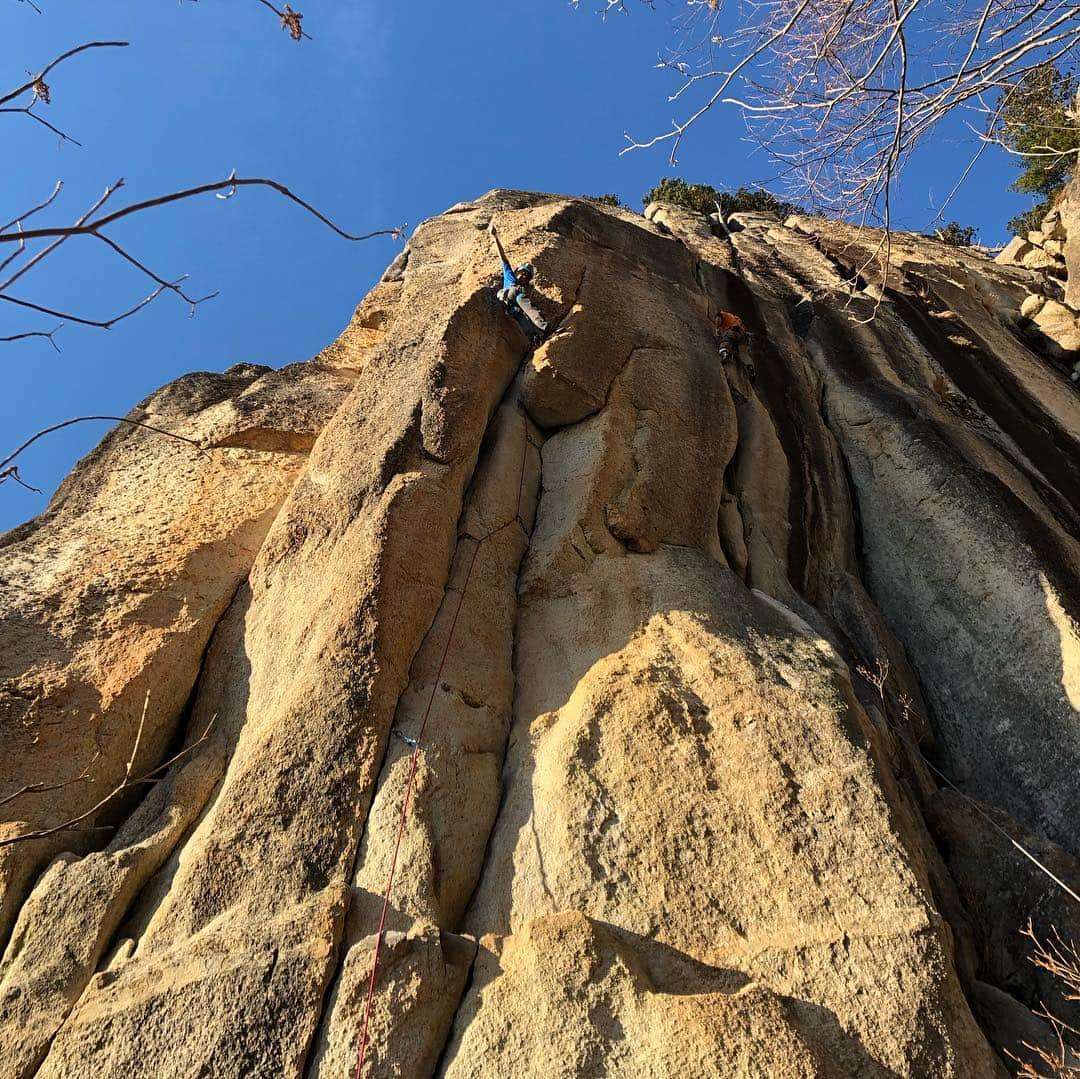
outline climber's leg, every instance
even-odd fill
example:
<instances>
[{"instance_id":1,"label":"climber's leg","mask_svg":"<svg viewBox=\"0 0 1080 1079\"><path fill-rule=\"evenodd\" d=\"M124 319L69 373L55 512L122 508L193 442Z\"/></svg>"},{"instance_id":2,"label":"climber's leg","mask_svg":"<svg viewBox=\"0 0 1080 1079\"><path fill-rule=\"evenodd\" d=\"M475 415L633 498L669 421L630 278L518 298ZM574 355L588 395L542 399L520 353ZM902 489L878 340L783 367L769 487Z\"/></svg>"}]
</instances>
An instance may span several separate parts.
<instances>
[{"instance_id":1,"label":"climber's leg","mask_svg":"<svg viewBox=\"0 0 1080 1079\"><path fill-rule=\"evenodd\" d=\"M733 331L728 331L720 335L717 344L718 353L722 362L726 362L737 357L739 338Z\"/></svg>"},{"instance_id":2,"label":"climber's leg","mask_svg":"<svg viewBox=\"0 0 1080 1079\"><path fill-rule=\"evenodd\" d=\"M546 321L539 311L527 296L523 293L516 298L516 303L518 307L525 316L541 335L545 334L548 328Z\"/></svg>"},{"instance_id":3,"label":"climber's leg","mask_svg":"<svg viewBox=\"0 0 1080 1079\"><path fill-rule=\"evenodd\" d=\"M754 383L756 379L756 370L753 363L749 358L740 355L740 345L744 342L745 335L741 330L733 329L722 334L718 340L717 345L718 352L721 362L726 363L742 360L742 366L749 382Z\"/></svg>"}]
</instances>

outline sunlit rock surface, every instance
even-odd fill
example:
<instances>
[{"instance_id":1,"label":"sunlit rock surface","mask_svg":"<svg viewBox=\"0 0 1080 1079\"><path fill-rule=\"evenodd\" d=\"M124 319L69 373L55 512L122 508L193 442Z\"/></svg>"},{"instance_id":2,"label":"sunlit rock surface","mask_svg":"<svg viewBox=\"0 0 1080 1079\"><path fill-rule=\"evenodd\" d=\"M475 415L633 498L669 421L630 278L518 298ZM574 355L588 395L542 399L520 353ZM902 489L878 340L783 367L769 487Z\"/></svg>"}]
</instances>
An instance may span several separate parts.
<instances>
[{"instance_id":1,"label":"sunlit rock surface","mask_svg":"<svg viewBox=\"0 0 1080 1079\"><path fill-rule=\"evenodd\" d=\"M1000 836L1017 836L1068 875L1080 855L1079 404L1063 355L1029 332L1031 272L916 236L894 236L884 283L881 236L811 219L740 214L729 230L680 208L656 203L644 217L574 199L499 190L422 224L338 341L305 365L187 376L146 400L131 416L199 442L200 449L133 426L118 430L78 466L42 516L0 539L0 841L0 1077L349 1076L355 1068L386 881L396 863L374 991L364 1072L373 1076L994 1076L1021 1031L1039 1031L1037 978L1020 974L1022 925L1061 915L1060 896ZM494 299L493 219L514 257L537 265L537 302L554 331L535 351ZM739 315L750 334L739 355L721 363L713 326L721 310ZM973 802L939 790L945 775ZM405 788L412 803L397 845Z\"/></svg>"}]
</instances>

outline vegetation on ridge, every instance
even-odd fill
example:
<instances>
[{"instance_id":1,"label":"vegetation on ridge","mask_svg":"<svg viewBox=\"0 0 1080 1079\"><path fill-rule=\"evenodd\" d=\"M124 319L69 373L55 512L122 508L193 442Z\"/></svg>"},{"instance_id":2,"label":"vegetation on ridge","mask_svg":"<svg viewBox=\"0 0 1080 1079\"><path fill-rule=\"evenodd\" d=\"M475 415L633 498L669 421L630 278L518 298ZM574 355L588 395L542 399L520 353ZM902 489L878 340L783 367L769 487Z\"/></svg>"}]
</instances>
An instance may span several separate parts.
<instances>
[{"instance_id":1,"label":"vegetation on ridge","mask_svg":"<svg viewBox=\"0 0 1080 1079\"><path fill-rule=\"evenodd\" d=\"M1077 88L1077 77L1048 63L1034 69L1004 101L1002 142L1009 151L1016 155L1022 171L1010 190L1032 194L1038 200L1031 209L1015 216L1007 224L1014 234L1022 236L1039 229L1043 219L1074 172L1076 153L1080 145L1080 132L1074 107Z\"/></svg>"},{"instance_id":2,"label":"vegetation on ridge","mask_svg":"<svg viewBox=\"0 0 1080 1079\"><path fill-rule=\"evenodd\" d=\"M718 210L724 216L739 212L773 212L782 220L791 214L801 211L794 203L782 200L770 192L761 188L740 187L733 192L720 190L708 184L700 183L688 183L680 178L666 177L643 195L642 201L645 206L654 201L666 201L703 213L714 213Z\"/></svg>"}]
</instances>

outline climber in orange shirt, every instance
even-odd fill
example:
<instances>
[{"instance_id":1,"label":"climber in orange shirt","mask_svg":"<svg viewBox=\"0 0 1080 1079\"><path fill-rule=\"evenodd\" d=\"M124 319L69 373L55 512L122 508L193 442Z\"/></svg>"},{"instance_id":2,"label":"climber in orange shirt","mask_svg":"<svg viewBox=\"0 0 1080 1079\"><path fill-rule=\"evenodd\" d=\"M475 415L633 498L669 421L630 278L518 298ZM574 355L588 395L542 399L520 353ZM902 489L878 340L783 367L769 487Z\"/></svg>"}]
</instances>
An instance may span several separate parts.
<instances>
[{"instance_id":1,"label":"climber in orange shirt","mask_svg":"<svg viewBox=\"0 0 1080 1079\"><path fill-rule=\"evenodd\" d=\"M739 358L739 346L745 340L747 333L744 325L739 317L728 311L721 311L716 321L717 347L718 353L722 362ZM749 380L753 382L756 374L753 364L748 361L744 360L744 364Z\"/></svg>"}]
</instances>

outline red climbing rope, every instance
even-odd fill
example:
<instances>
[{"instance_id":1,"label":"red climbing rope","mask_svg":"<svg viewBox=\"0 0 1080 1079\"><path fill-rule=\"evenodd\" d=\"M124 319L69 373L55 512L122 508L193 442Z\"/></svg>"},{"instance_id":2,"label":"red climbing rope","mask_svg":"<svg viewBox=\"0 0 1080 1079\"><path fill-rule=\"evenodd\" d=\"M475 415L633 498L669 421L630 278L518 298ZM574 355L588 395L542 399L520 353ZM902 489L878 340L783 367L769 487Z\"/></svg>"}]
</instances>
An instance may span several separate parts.
<instances>
[{"instance_id":1,"label":"red climbing rope","mask_svg":"<svg viewBox=\"0 0 1080 1079\"><path fill-rule=\"evenodd\" d=\"M404 790L395 843L386 884L373 954L354 1079L361 1077L369 1040L369 1026L380 953L399 851L404 831L425 731L453 639L458 620L480 549L485 542L521 520L520 516L528 443L528 419L523 411L523 433L521 462L515 512L510 519L478 538L465 533L461 538L474 540L475 545L463 581L455 611L412 752L409 770Z\"/></svg>"}]
</instances>

